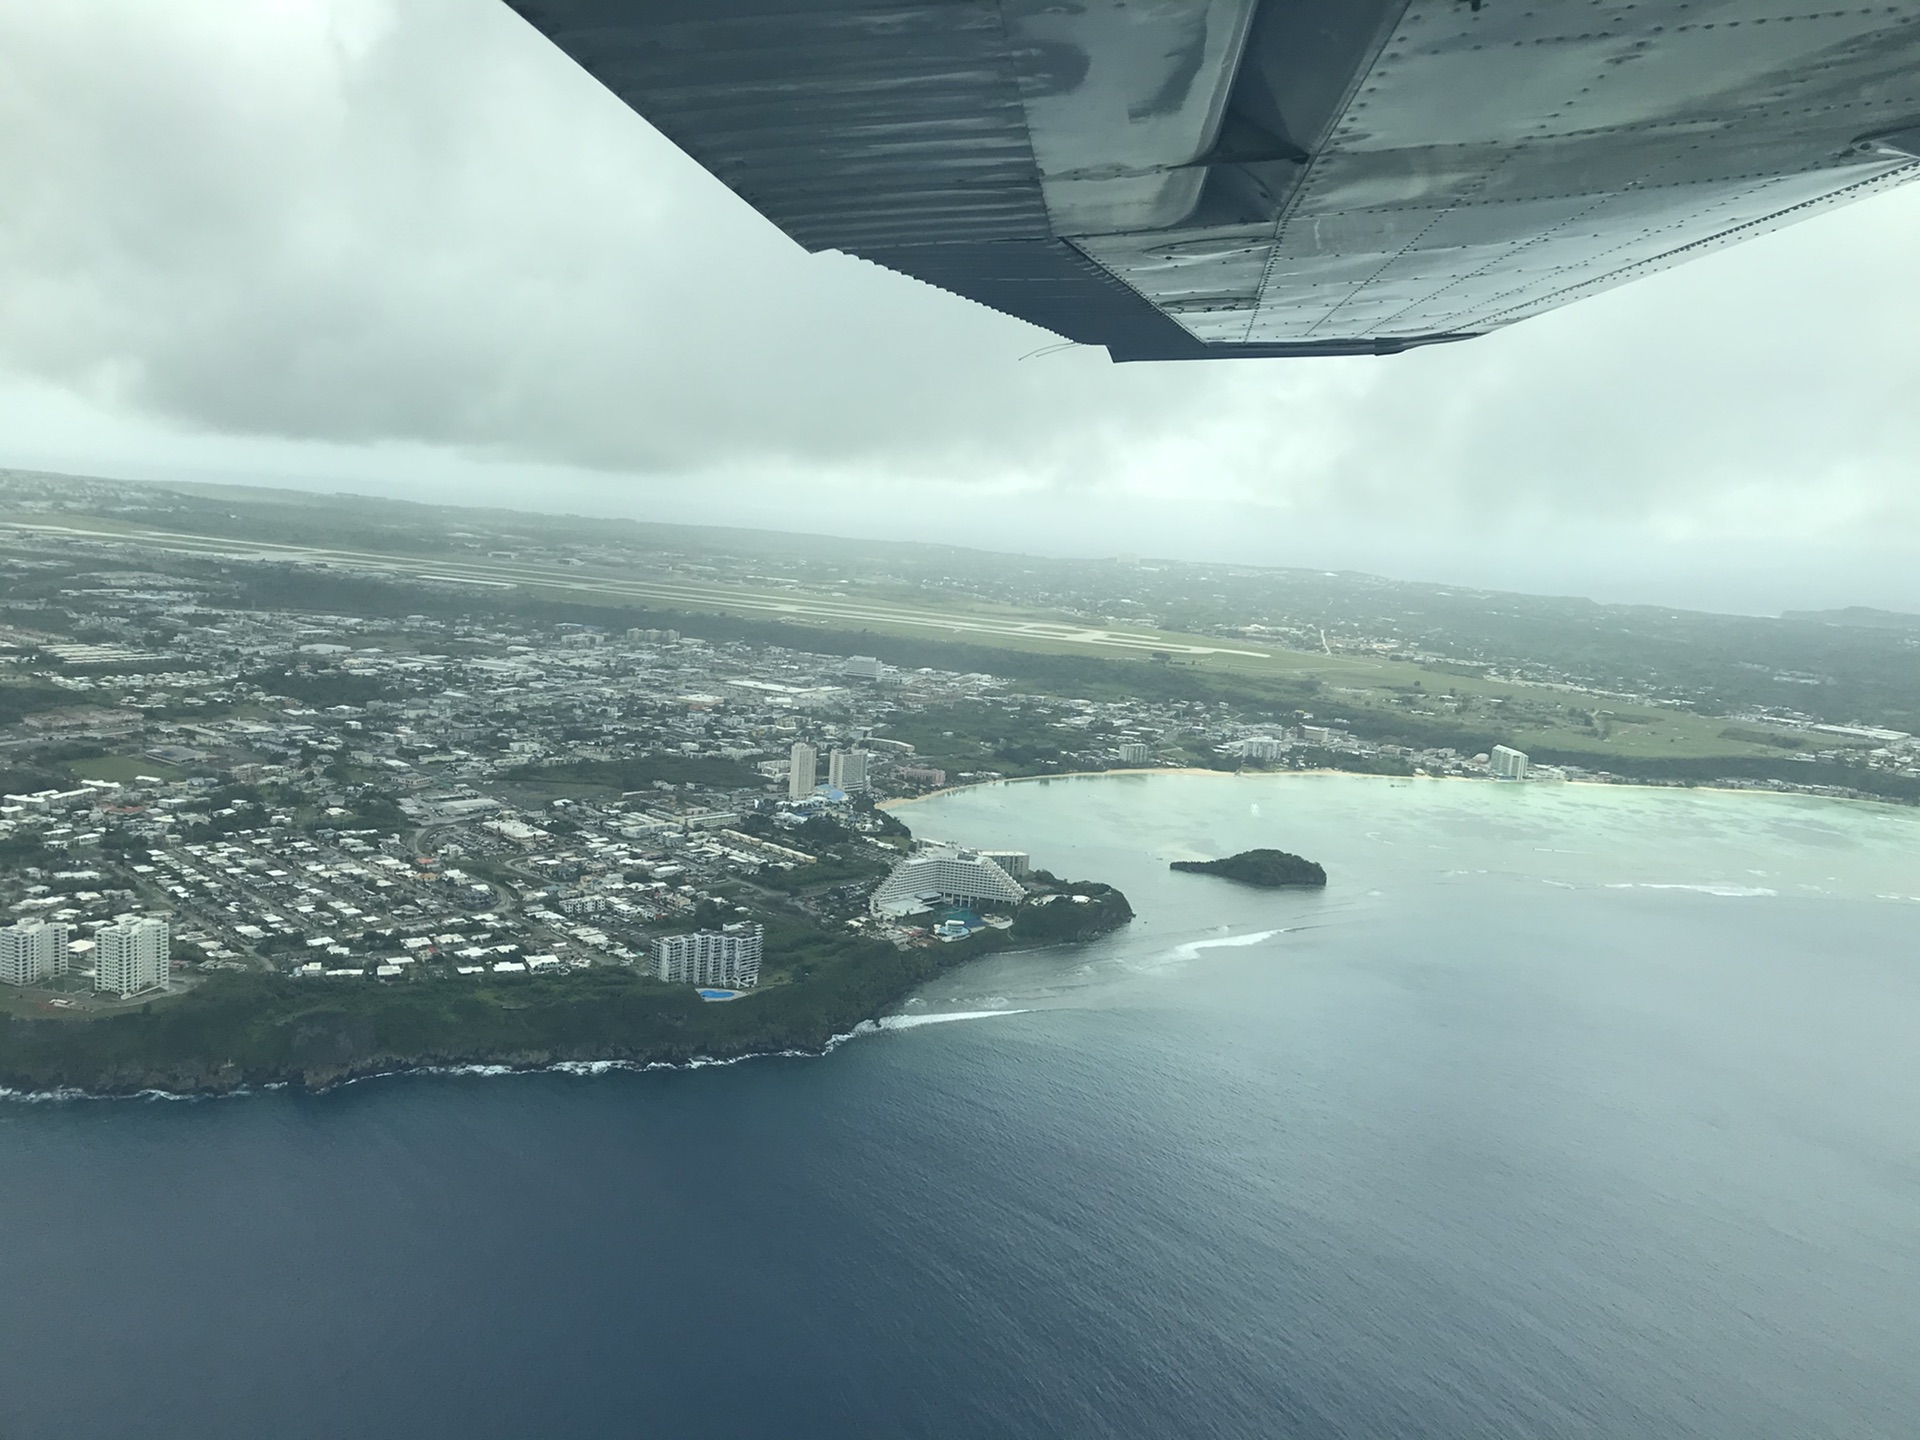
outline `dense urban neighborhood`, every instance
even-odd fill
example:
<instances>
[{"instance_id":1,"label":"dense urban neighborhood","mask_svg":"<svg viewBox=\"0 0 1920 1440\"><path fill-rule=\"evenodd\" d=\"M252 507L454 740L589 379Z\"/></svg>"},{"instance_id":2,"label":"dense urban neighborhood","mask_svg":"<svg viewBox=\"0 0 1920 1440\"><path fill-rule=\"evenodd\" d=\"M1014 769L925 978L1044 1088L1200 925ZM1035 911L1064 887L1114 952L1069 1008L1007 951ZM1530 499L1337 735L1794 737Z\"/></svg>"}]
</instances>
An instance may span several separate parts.
<instances>
[{"instance_id":1,"label":"dense urban neighborhood","mask_svg":"<svg viewBox=\"0 0 1920 1440\"><path fill-rule=\"evenodd\" d=\"M608 589L643 571L635 554L473 528L421 532L495 568L442 559L401 569L377 555L152 531L154 509L184 502L107 482L58 488L15 477L0 545L6 600L0 608L0 898L14 927L0 962L0 1005L40 1017L123 1013L230 971L293 987L496 986L610 966L643 982L754 1005L763 991L811 979L862 946L900 953L1052 933L1018 917L1053 902L1090 904L1011 835L1000 852L966 853L908 833L887 802L972 783L1118 769L1322 769L1527 781L1635 779L1909 798L1920 785L1920 752L1905 731L1766 705L1707 720L1677 702L1565 675L1552 679L1350 631L1340 642L1398 680L1369 689L1288 675L1258 682L1227 666L1278 656L1154 631L1087 628L1085 618L1000 624L994 649L945 611L967 644L902 639L896 630L745 623L690 603L675 611L569 600L566 583ZM845 596L855 580L802 563L688 551L652 555L651 584L781 583L799 611L809 595ZM1605 743L1639 725L1654 743L1588 754L1554 741L1578 725ZM1718 732L1729 755L1684 755L1678 739ZM1351 666L1314 624L1325 664ZM1656 748L1662 724L1676 728L1672 757ZM1243 638L1284 626L1213 626Z\"/></svg>"}]
</instances>

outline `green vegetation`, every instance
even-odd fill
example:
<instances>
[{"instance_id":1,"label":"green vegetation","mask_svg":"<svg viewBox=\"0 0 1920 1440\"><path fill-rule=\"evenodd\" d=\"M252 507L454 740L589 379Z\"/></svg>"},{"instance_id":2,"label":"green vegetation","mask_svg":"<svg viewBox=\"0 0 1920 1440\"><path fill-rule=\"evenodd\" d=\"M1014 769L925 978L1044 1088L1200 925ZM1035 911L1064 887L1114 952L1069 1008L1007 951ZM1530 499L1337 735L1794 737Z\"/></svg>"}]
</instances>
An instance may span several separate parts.
<instances>
[{"instance_id":1,"label":"green vegetation","mask_svg":"<svg viewBox=\"0 0 1920 1440\"><path fill-rule=\"evenodd\" d=\"M788 964L804 974L804 983L774 983L731 1005L705 1003L685 987L669 987L620 968L479 983L427 977L401 982L297 980L265 975L217 973L184 995L155 1002L135 1012L88 1020L11 1018L0 1022L0 1084L17 1089L81 1088L97 1093L127 1093L150 1087L195 1094L284 1081L316 1089L355 1076L415 1067L482 1063L534 1067L570 1060L671 1062L797 1049L815 1050L897 1000L934 970L933 956L868 940L826 950L801 950Z\"/></svg>"},{"instance_id":2,"label":"green vegetation","mask_svg":"<svg viewBox=\"0 0 1920 1440\"><path fill-rule=\"evenodd\" d=\"M178 779L185 773L177 767L149 758L116 754L105 754L69 762L68 767L76 779L92 779L132 785L139 776L150 776L169 781Z\"/></svg>"},{"instance_id":3,"label":"green vegetation","mask_svg":"<svg viewBox=\"0 0 1920 1440\"><path fill-rule=\"evenodd\" d=\"M786 868L770 863L757 874L754 881L761 889L789 894L820 891L847 884L869 885L885 876L898 856L874 852L861 838L826 814L816 815L795 830L782 830L763 814L745 815L736 826L742 833L815 855L815 862ZM865 810L882 816L882 840L892 846L911 834L904 825L882 812L874 812L869 801Z\"/></svg>"},{"instance_id":4,"label":"green vegetation","mask_svg":"<svg viewBox=\"0 0 1920 1440\"><path fill-rule=\"evenodd\" d=\"M1402 757L1390 755L1366 755L1308 746L1296 753L1300 769L1329 769L1352 773L1398 776L1407 776L1413 774L1413 765Z\"/></svg>"},{"instance_id":5,"label":"green vegetation","mask_svg":"<svg viewBox=\"0 0 1920 1440\"><path fill-rule=\"evenodd\" d=\"M764 618L729 608L723 588L689 608L668 609L609 593L597 604L535 590L503 592L490 607L530 622L671 628L715 642L741 641L836 654L870 654L895 667L990 672L1042 693L1227 705L1248 719L1287 720L1304 710L1341 721L1362 739L1478 750L1505 739L1533 749L1586 747L1603 756L1749 754L1784 750L1773 731L1733 738L1716 714L1735 704L1796 702L1836 718L1920 726L1920 686L1905 690L1889 683L1912 667L1887 664L1909 637L1899 630L1860 628L1867 641L1840 647L1851 677L1844 687L1758 686L1741 667L1766 668L1744 658L1729 664L1703 652L1698 637L1662 639L1654 647L1671 669L1634 672L1629 662L1634 626L1609 631L1606 645L1555 645L1569 633L1545 622L1521 626L1440 606L1471 635L1496 636L1503 663L1544 662L1628 688L1659 680L1688 697L1677 704L1609 700L1601 711L1581 692L1486 678L1490 665L1287 649L1234 639L1223 653L1150 659L1043 636L983 633L971 640L933 638L923 625L890 628ZM377 614L378 596L351 597L349 577L291 568L253 578L252 585L273 581L262 601ZM1008 749L997 764L978 751L948 757L1012 774L1044 773L1047 749L1022 756L1020 738L989 734L986 752ZM1773 624L1660 611L1677 637L1693 621L1705 632ZM472 610L473 597L423 597L417 589L395 585L393 604ZM954 602L955 618L990 610L999 618L1053 619L1033 611ZM1798 644L1799 631L1776 627L1767 636L1804 664L1815 662ZM1597 614L1608 608L1525 596L1526 607L1584 606ZM1217 637L1167 632L1170 643L1221 644ZM1437 645L1459 641L1438 628L1423 638ZM1425 586L1372 587L1420 597ZM1335 595L1315 595L1315 604L1352 603ZM1765 652L1753 635L1739 652ZM1208 610L1209 624L1228 618Z\"/></svg>"},{"instance_id":6,"label":"green vegetation","mask_svg":"<svg viewBox=\"0 0 1920 1440\"><path fill-rule=\"evenodd\" d=\"M389 833L403 832L415 824L391 797L375 790L368 789L346 797L345 815L316 814L307 821L306 828L312 831L376 830Z\"/></svg>"},{"instance_id":7,"label":"green vegetation","mask_svg":"<svg viewBox=\"0 0 1920 1440\"><path fill-rule=\"evenodd\" d=\"M1015 911L1009 936L1012 941L1042 944L1083 941L1101 936L1131 921L1135 915L1123 892L1099 882L1054 882L1052 893L1022 905ZM1042 872L1036 877L1050 882L1053 878Z\"/></svg>"},{"instance_id":8,"label":"green vegetation","mask_svg":"<svg viewBox=\"0 0 1920 1440\"><path fill-rule=\"evenodd\" d=\"M1856 609L1756 618L1392 582L1359 574L1212 564L1044 559L947 547L445 507L232 487L143 487L86 523L105 532L203 534L213 547L234 537L421 560L423 569L444 568L449 557L519 588L487 595L380 582L313 563L224 570L213 555L201 562L207 580L246 591L259 602L351 614L592 611L714 639L759 638L829 653L878 654L890 663L1018 674L1024 661L1081 660L1147 667L1067 634L1011 634L975 626L1039 620L1253 654L1175 655L1168 669L1274 677L1377 690L1419 679L1429 689L1488 687L1487 670L1533 670L1537 679L1575 678L1599 691L1658 695L1706 716L1779 706L1826 720L1920 730L1919 617ZM672 599L656 585L674 567L616 562L615 553L711 559L714 573L771 572L784 581L777 592L672 574ZM56 597L68 575L54 570L13 581L18 598ZM1534 687L1529 693L1570 715L1597 702ZM770 594L821 621L764 620ZM31 629L59 629L58 615L23 609L10 618ZM950 664L967 650L1002 657L997 665ZM582 559L582 546L600 553L562 572L556 562ZM521 552L521 558L495 559L493 548Z\"/></svg>"},{"instance_id":9,"label":"green vegetation","mask_svg":"<svg viewBox=\"0 0 1920 1440\"><path fill-rule=\"evenodd\" d=\"M338 705L363 706L373 701L391 698L394 693L390 684L378 677L356 674L325 665L275 666L255 672L246 678L269 694L289 697L311 707L322 709Z\"/></svg>"},{"instance_id":10,"label":"green vegetation","mask_svg":"<svg viewBox=\"0 0 1920 1440\"><path fill-rule=\"evenodd\" d=\"M1908 804L1920 803L1920 778L1870 768L1858 763L1717 755L1666 758L1658 756L1623 761L1585 752L1544 750L1533 752L1532 759L1548 763L1608 769L1623 777L1650 783L1709 786L1725 781L1758 782L1779 781L1799 786L1823 785Z\"/></svg>"},{"instance_id":11,"label":"green vegetation","mask_svg":"<svg viewBox=\"0 0 1920 1440\"><path fill-rule=\"evenodd\" d=\"M1582 758L1568 762L1637 777L1637 762L1720 757L1788 759L1804 741L1789 732L1727 725L1727 710L1764 704L1792 706L1830 720L1920 729L1920 674L1910 655L1920 629L1686 614L1531 597L1494 596L1289 572L1234 571L1214 578L1222 593L1188 620L1201 627L1231 620L1236 591L1263 607L1277 595L1403 633L1438 647L1484 651L1488 661L1414 660L1405 655L1278 648L1274 641L1184 637L1251 653L1141 658L1066 641L984 633L965 641L834 623L804 623L729 611L720 586L715 601L671 609L609 593L596 604L526 588L476 598L305 567L266 567L236 578L254 603L374 616L402 611L469 615L479 608L527 622L672 629L716 643L739 641L841 655L869 654L894 667L993 673L1033 692L1099 699L1187 702L1258 723L1293 723L1306 713L1374 742L1481 752L1497 742ZM1052 762L1073 736L950 724L955 746L922 745L904 716L888 733L916 744L927 763L1015 775L1058 773ZM1600 699L1577 690L1487 678L1496 660L1502 666L1545 665L1608 687L1668 692L1671 700ZM985 608L1005 618L1039 613L928 594L914 600L922 609L951 605L956 618ZM1792 676L1817 670L1830 678L1806 684ZM988 569L1010 557L970 556ZM1768 778L1805 778L1783 769Z\"/></svg>"},{"instance_id":12,"label":"green vegetation","mask_svg":"<svg viewBox=\"0 0 1920 1440\"><path fill-rule=\"evenodd\" d=\"M36 833L0 837L0 867L21 868L45 864L50 858L50 853L42 840Z\"/></svg>"},{"instance_id":13,"label":"green vegetation","mask_svg":"<svg viewBox=\"0 0 1920 1440\"><path fill-rule=\"evenodd\" d=\"M1917 789L1908 778L1861 770L1833 776L1793 759L1806 742L1789 732L1730 726L1703 702L1688 705L1614 701L1598 707L1590 695L1487 679L1484 667L1278 650L1258 661L1227 658L1166 663L1101 654L1055 653L747 618L726 614L561 602L505 592L494 604L502 613L537 622L673 628L715 642L736 640L846 655L871 654L896 667L991 672L1039 694L1187 702L1210 714L1225 710L1248 721L1290 725L1308 714L1377 743L1483 752L1496 743L1515 743L1538 759L1654 781L1731 777L1840 785L1902 801ZM885 733L914 744L921 761L954 771L992 769L1011 776L1057 773L1073 766L1055 762L1065 746L1098 743L1098 734L1054 729L1050 720L1021 721L999 706L971 703L896 717ZM260 601L369 615L404 609L469 613L474 597L431 595L413 587L290 568L263 570L247 583L261 589ZM1325 766L1409 774L1411 766L1391 756L1372 761L1326 755ZM1833 716L1903 724L1904 709L1863 706L1832 712ZM1861 630L1884 646L1907 639L1902 631ZM549 784L563 767L532 767ZM1196 764L1218 763L1196 750L1187 756ZM1812 704L1823 691L1794 696ZM1920 717L1920 687L1912 705Z\"/></svg>"},{"instance_id":14,"label":"green vegetation","mask_svg":"<svg viewBox=\"0 0 1920 1440\"><path fill-rule=\"evenodd\" d=\"M1076 768L1068 758L1070 750L1100 746L1105 730L1061 727L1056 714L978 702L965 702L900 713L889 720L885 737L914 745L916 763L944 768L950 778L960 773L989 770L1012 777L1052 774Z\"/></svg>"},{"instance_id":15,"label":"green vegetation","mask_svg":"<svg viewBox=\"0 0 1920 1440\"><path fill-rule=\"evenodd\" d=\"M69 789L72 784L72 777L48 759L43 749L34 759L34 763L26 764L16 757L7 763L0 763L0 794L29 794L46 789Z\"/></svg>"},{"instance_id":16,"label":"green vegetation","mask_svg":"<svg viewBox=\"0 0 1920 1440\"><path fill-rule=\"evenodd\" d=\"M1328 881L1322 865L1291 853L1269 848L1257 848L1220 859L1208 861L1176 861L1171 863L1170 870L1212 875L1263 888L1296 887L1324 887Z\"/></svg>"},{"instance_id":17,"label":"green vegetation","mask_svg":"<svg viewBox=\"0 0 1920 1440\"><path fill-rule=\"evenodd\" d=\"M1797 751L1806 748L1807 742L1803 737L1779 732L1760 730L1750 726L1730 726L1719 731L1720 738L1734 741L1742 745Z\"/></svg>"},{"instance_id":18,"label":"green vegetation","mask_svg":"<svg viewBox=\"0 0 1920 1440\"><path fill-rule=\"evenodd\" d=\"M897 1002L941 968L995 948L1087 940L1127 922L1133 914L1123 894L1101 883L1064 883L1042 873L1038 879L1055 893L1049 903L1020 906L1010 931L986 929L968 945L899 949L882 940L776 908L754 907L752 916L766 927L762 986L741 1001L704 1003L688 987L664 985L625 967L603 967L551 976L467 978L426 970L394 981L297 979L271 974L219 972L188 989L123 1012L88 1019L0 1013L0 1086L29 1090L74 1088L96 1093L130 1093L145 1089L204 1094L284 1081L314 1090L358 1076L422 1067L480 1064L535 1068L568 1061L615 1060L641 1064L819 1048ZM737 916L706 901L687 923L711 927ZM391 936L372 936L370 949L391 949Z\"/></svg>"},{"instance_id":19,"label":"green vegetation","mask_svg":"<svg viewBox=\"0 0 1920 1440\"><path fill-rule=\"evenodd\" d=\"M863 964L863 957L900 954L891 946L853 930L825 927L789 913L770 911L752 917L765 926L762 988L784 982L801 985L832 977L845 966ZM901 958L907 969L919 973L919 964Z\"/></svg>"},{"instance_id":20,"label":"green vegetation","mask_svg":"<svg viewBox=\"0 0 1920 1440\"><path fill-rule=\"evenodd\" d=\"M622 760L571 760L549 765L524 765L507 772L505 779L546 788L626 792L650 788L657 782L729 790L761 787L766 779L750 767L723 758L659 755L640 759Z\"/></svg>"},{"instance_id":21,"label":"green vegetation","mask_svg":"<svg viewBox=\"0 0 1920 1440\"><path fill-rule=\"evenodd\" d=\"M785 869L770 865L755 876L755 883L767 889L792 894L848 884L869 885L884 877L891 868L891 860L868 854L849 846L822 850L816 863Z\"/></svg>"},{"instance_id":22,"label":"green vegetation","mask_svg":"<svg viewBox=\"0 0 1920 1440\"><path fill-rule=\"evenodd\" d=\"M73 706L78 703L78 697L67 691L55 687L26 682L0 683L0 727L14 725L29 715Z\"/></svg>"}]
</instances>

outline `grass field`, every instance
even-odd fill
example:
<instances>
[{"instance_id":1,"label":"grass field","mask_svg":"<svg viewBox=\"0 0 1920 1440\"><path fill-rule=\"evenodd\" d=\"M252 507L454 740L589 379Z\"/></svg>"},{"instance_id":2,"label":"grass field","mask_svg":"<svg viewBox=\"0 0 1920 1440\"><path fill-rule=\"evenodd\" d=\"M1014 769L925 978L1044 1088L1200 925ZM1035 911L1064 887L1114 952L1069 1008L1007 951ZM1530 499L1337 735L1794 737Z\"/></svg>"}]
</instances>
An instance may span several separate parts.
<instances>
[{"instance_id":1,"label":"grass field","mask_svg":"<svg viewBox=\"0 0 1920 1440\"><path fill-rule=\"evenodd\" d=\"M140 776L149 776L169 781L178 779L185 773L178 768L150 758L111 754L68 762L68 767L76 779L89 779L131 784Z\"/></svg>"}]
</instances>

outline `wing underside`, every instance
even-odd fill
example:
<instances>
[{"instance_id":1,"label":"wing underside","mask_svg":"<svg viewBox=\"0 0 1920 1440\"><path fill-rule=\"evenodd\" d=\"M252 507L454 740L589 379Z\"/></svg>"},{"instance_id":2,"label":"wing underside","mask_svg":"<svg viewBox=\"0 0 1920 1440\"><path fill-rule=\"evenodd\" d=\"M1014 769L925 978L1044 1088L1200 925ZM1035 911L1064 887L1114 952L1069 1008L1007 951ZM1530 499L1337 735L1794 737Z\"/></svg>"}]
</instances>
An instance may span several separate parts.
<instances>
[{"instance_id":1,"label":"wing underside","mask_svg":"<svg viewBox=\"0 0 1920 1440\"><path fill-rule=\"evenodd\" d=\"M1482 333L1920 175L1920 5L1814 10L1787 0L1071 0L508 0L575 60L803 247L853 253L1129 360L1389 352Z\"/></svg>"}]
</instances>

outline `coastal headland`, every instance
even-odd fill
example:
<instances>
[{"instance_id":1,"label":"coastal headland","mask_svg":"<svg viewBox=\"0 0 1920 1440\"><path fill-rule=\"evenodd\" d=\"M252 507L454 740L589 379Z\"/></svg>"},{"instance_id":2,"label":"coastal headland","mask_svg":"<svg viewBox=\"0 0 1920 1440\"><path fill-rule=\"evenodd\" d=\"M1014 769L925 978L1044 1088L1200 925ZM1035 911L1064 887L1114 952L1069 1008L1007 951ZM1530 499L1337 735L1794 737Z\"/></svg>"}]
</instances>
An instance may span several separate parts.
<instances>
[{"instance_id":1,"label":"coastal headland","mask_svg":"<svg viewBox=\"0 0 1920 1440\"><path fill-rule=\"evenodd\" d=\"M776 935L776 978L730 1003L712 1004L687 985L665 983L634 967L610 966L548 974L489 975L477 984L427 973L378 983L313 981L255 972L214 972L187 989L116 1013L58 1018L0 1014L0 1092L213 1095L280 1084L318 1091L358 1079L399 1072L472 1067L539 1070L567 1064L680 1065L782 1053L815 1053L899 1005L914 989L946 968L988 953L1088 941L1126 924L1134 915L1125 894L1104 883L1063 881L1043 871L1035 875L1034 894L995 924L975 924L953 944L898 945L875 937L852 940L790 929Z\"/></svg>"}]
</instances>

